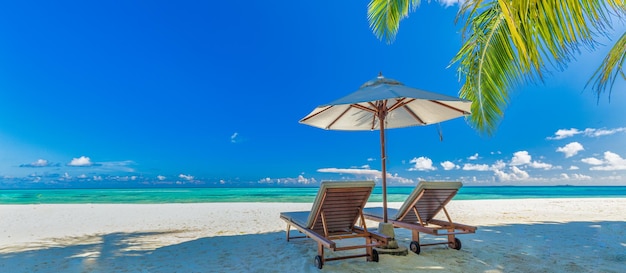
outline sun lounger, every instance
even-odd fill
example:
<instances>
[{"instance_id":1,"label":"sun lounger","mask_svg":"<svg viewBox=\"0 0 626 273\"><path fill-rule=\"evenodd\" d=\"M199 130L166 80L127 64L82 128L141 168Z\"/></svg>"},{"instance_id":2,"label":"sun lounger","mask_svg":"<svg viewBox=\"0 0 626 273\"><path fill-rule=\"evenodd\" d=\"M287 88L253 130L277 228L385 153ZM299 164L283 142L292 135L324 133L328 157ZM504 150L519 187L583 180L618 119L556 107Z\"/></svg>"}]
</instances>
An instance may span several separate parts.
<instances>
[{"instance_id":1,"label":"sun lounger","mask_svg":"<svg viewBox=\"0 0 626 273\"><path fill-rule=\"evenodd\" d=\"M378 262L378 254L374 247L386 245L388 237L367 230L362 211L369 197L374 186L374 181L326 181L321 183L318 193L310 211L292 212L282 212L279 217L287 223L286 235L288 240L296 238L310 238L317 241L318 254L315 258L315 264L320 270L326 261L363 257L367 257L368 261ZM341 251L365 248L365 254L325 258L324 253L324 247L333 251ZM343 246L337 246L335 240L361 238L365 240L364 244ZM305 235L303 236L291 236L290 231L292 226ZM361 226L356 226L358 221Z\"/></svg>"},{"instance_id":2,"label":"sun lounger","mask_svg":"<svg viewBox=\"0 0 626 273\"><path fill-rule=\"evenodd\" d=\"M395 227L408 229L412 231L412 241L410 244L411 251L419 254L422 246L445 244L454 249L461 250L461 241L454 236L460 234L474 233L477 227L452 222L450 216L445 208L448 203L462 186L462 182L425 182L423 181L418 184L399 209L388 208L387 212L388 220ZM366 208L363 210L364 216L367 219L379 222L383 222L383 208L378 207L374 208ZM437 236L447 236L447 241L438 243L420 244L419 232ZM433 218L443 211L447 220L437 220Z\"/></svg>"}]
</instances>

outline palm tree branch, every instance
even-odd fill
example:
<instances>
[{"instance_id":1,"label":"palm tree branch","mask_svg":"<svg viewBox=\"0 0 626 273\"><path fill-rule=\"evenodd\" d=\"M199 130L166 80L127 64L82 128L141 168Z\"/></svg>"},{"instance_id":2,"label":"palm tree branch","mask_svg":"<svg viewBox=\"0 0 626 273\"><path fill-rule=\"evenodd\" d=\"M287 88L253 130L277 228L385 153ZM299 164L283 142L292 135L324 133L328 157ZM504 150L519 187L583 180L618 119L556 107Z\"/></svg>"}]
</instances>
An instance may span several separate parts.
<instances>
[{"instance_id":1,"label":"palm tree branch","mask_svg":"<svg viewBox=\"0 0 626 273\"><path fill-rule=\"evenodd\" d=\"M616 79L618 79L620 75L622 79L626 80L626 76L624 72L624 65L626 61L626 33L624 33L611 49L603 61L601 65L595 72L592 77L588 82L595 81L593 88L597 94L599 99L601 93L609 87L609 96Z\"/></svg>"},{"instance_id":2,"label":"palm tree branch","mask_svg":"<svg viewBox=\"0 0 626 273\"><path fill-rule=\"evenodd\" d=\"M420 4L421 0L371 0L368 6L368 20L371 28L378 39L385 40L388 44L394 41L399 29L399 25L401 20L408 16L409 12L415 10Z\"/></svg>"},{"instance_id":3,"label":"palm tree branch","mask_svg":"<svg viewBox=\"0 0 626 273\"><path fill-rule=\"evenodd\" d=\"M569 0L556 1L526 0L507 1L503 0L486 2L477 0L470 0L460 9L470 15L464 28L464 44L452 61L459 64L459 76L466 81L460 91L461 96L474 101L470 123L481 132L491 134L502 117L510 92L523 82L534 82L538 79L542 79L543 72L549 64L560 70L566 66L573 54L579 51L581 46L592 48L598 44L593 38L596 31L602 33L606 30L606 24L612 3L619 0L598 1L586 0L581 1Z\"/></svg>"}]
</instances>

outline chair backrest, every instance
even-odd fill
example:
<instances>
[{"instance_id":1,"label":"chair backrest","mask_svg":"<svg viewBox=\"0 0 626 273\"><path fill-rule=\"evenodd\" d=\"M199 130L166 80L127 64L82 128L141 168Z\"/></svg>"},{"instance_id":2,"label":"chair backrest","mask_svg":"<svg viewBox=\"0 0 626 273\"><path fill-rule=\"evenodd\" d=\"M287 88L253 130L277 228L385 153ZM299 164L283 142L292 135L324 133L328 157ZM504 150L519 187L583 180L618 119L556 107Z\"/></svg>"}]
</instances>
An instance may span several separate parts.
<instances>
[{"instance_id":1,"label":"chair backrest","mask_svg":"<svg viewBox=\"0 0 626 273\"><path fill-rule=\"evenodd\" d=\"M398 210L397 214L392 218L401 221L416 222L418 219L413 210L413 206L416 208L422 221L426 222L434 218L456 194L462 186L462 182L429 182L421 181L416 187Z\"/></svg>"},{"instance_id":2,"label":"chair backrest","mask_svg":"<svg viewBox=\"0 0 626 273\"><path fill-rule=\"evenodd\" d=\"M353 228L372 191L375 184L373 181L324 181L321 184L307 221L306 226L321 234L324 234L322 215L323 212L326 223L327 231L330 233L345 232Z\"/></svg>"}]
</instances>

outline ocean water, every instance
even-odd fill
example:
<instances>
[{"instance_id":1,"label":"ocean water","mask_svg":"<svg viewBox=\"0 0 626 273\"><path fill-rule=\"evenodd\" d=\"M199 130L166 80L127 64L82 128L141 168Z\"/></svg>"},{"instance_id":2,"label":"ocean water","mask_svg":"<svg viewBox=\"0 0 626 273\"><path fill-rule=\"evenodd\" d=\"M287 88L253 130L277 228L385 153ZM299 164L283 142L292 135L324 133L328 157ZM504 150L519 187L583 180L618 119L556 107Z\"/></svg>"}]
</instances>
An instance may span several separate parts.
<instances>
[{"instance_id":1,"label":"ocean water","mask_svg":"<svg viewBox=\"0 0 626 273\"><path fill-rule=\"evenodd\" d=\"M154 188L132 189L40 189L18 190L0 190L0 204L72 204L107 203L111 204L122 203L140 204L163 203L191 203L226 202L313 202L319 188L258 187L256 188ZM453 200L517 199L536 198L626 198L626 186L483 186L464 186ZM413 189L413 187L389 187L387 191L388 202L403 202ZM372 194L369 201L374 202L382 202L381 188L377 186Z\"/></svg>"}]
</instances>

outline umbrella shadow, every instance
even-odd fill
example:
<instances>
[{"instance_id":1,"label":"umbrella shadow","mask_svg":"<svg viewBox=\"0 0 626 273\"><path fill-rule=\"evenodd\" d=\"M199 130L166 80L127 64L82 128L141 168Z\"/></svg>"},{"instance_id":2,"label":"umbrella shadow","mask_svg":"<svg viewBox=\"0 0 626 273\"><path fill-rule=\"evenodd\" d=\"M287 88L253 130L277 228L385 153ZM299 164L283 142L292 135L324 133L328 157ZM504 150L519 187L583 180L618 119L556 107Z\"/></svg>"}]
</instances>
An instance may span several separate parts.
<instances>
[{"instance_id":1,"label":"umbrella shadow","mask_svg":"<svg viewBox=\"0 0 626 273\"><path fill-rule=\"evenodd\" d=\"M286 242L284 232L208 237L152 248L161 243L158 236L169 235L173 232L138 232L134 233L113 233L97 236L63 239L63 246L59 242L28 249L0 249L0 272L321 272L314 266L313 259L317 253L316 242L307 238ZM378 263L366 262L364 258L335 261L325 263L323 272L422 272L549 272L557 268L569 272L619 272L626 260L626 222L606 222L586 222L517 224L480 227L477 233L458 236L463 242L463 248L459 251L440 246L423 248L420 256L410 252L408 256L394 256L382 255ZM401 245L406 246L410 240L410 232L398 228L395 235ZM327 255L334 256L338 255L329 251Z\"/></svg>"}]
</instances>

